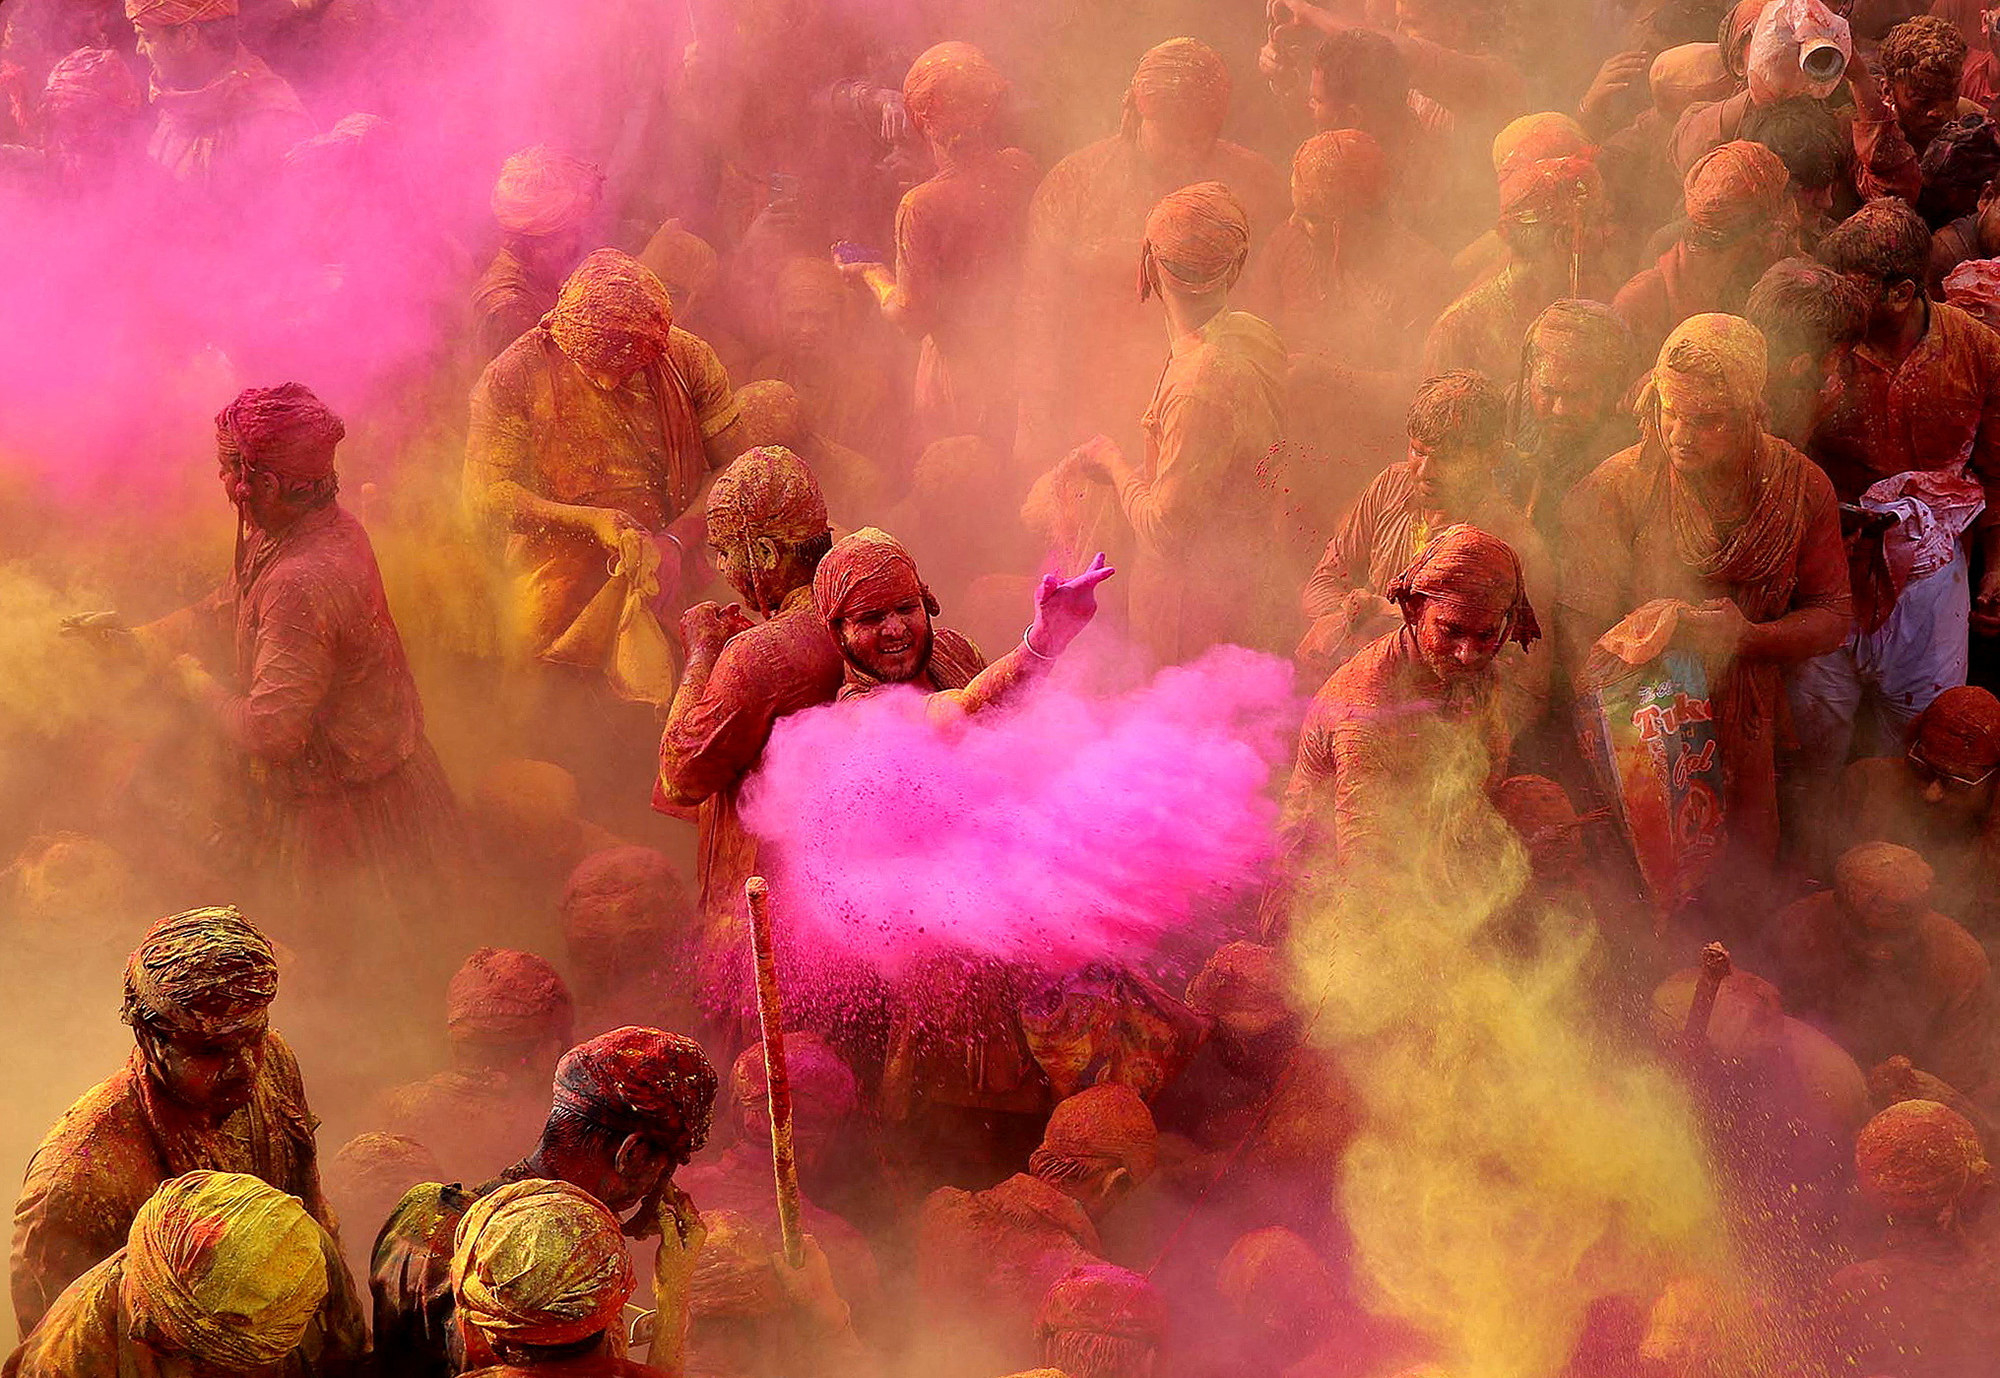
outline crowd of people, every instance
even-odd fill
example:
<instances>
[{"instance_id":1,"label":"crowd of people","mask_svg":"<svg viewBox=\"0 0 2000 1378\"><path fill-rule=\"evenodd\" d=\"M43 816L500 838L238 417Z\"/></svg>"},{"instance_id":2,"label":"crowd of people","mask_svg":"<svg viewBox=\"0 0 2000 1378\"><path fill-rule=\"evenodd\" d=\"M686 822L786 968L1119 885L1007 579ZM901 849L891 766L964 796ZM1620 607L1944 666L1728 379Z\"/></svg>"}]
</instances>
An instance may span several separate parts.
<instances>
[{"instance_id":1,"label":"crowd of people","mask_svg":"<svg viewBox=\"0 0 2000 1378\"><path fill-rule=\"evenodd\" d=\"M76 309L5 356L30 381L37 349L118 358L88 397L34 381L0 404L0 594L8 657L40 668L0 695L0 928L22 1008L100 1008L121 958L129 1054L37 1136L13 1219L11 1378L891 1378L1655 1378L1731 1374L1978 1378L2000 1372L2000 1211L1986 1210L2000 1095L2000 656L2000 6L1969 0L1283 0L1178 5L696 0L680 13L590 1L553 28L397 0L8 0L0 24L0 242L84 246ZM1267 785L1269 853L1249 881L1159 899L1176 921L1076 964L935 937L880 965L788 927L787 855L751 823L760 770L789 719L908 703L945 749L1065 687L1088 695L1217 664L1239 647L1292 678L1295 738ZM1516 1067L1572 1109L1644 1098L1626 1142L1415 1130L1411 1099L1502 1121ZM1386 1237L1372 1184L1400 1152L1524 1213L1477 1239L1442 1185ZM1547 1276L1500 1279L1536 1216L1581 1218L1603 1218ZM141 470L120 447L141 434L205 482L209 449L172 418L210 415L223 504ZM20 1042L59 1088L100 1075L65 1018ZM1671 1209L1647 1184L1686 1177L1700 1210ZM1558 1299L1508 1317L1509 1286Z\"/></svg>"}]
</instances>

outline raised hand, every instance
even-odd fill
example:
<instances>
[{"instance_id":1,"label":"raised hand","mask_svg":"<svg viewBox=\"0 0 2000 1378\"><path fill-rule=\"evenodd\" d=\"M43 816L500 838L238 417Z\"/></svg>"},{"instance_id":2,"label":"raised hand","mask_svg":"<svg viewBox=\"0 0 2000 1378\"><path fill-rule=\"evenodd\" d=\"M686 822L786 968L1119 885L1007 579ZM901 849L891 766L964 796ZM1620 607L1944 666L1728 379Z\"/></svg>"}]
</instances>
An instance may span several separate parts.
<instances>
[{"instance_id":1,"label":"raised hand","mask_svg":"<svg viewBox=\"0 0 2000 1378\"><path fill-rule=\"evenodd\" d=\"M1059 656L1082 630L1093 620L1097 610L1097 587L1116 572L1100 551L1088 569L1066 582L1053 574L1044 575L1037 589L1034 623L1023 638L1030 653L1049 659Z\"/></svg>"}]
</instances>

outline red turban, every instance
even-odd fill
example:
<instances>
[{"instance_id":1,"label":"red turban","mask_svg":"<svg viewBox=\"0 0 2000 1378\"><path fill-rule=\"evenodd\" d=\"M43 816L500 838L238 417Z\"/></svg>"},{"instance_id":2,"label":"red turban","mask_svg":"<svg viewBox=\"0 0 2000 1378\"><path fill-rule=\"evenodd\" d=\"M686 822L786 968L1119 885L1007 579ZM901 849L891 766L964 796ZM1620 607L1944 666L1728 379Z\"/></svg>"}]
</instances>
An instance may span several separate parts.
<instances>
[{"instance_id":1,"label":"red turban","mask_svg":"<svg viewBox=\"0 0 2000 1378\"><path fill-rule=\"evenodd\" d=\"M683 879L666 855L650 847L627 845L595 851L576 866L567 882L561 908L565 932L572 946L580 939L615 940L634 935L669 934L690 911L690 899Z\"/></svg>"},{"instance_id":2,"label":"red turban","mask_svg":"<svg viewBox=\"0 0 2000 1378\"><path fill-rule=\"evenodd\" d=\"M1991 1173L1976 1130L1962 1115L1940 1103L1927 1100L1901 1101L1876 1114L1860 1132L1855 1150L1857 1174L1863 1195L1887 1215L1948 1225L1957 1216L1957 1208L1989 1180Z\"/></svg>"},{"instance_id":3,"label":"red turban","mask_svg":"<svg viewBox=\"0 0 2000 1378\"><path fill-rule=\"evenodd\" d=\"M1690 167L1684 181L1684 200L1689 227L1725 239L1736 238L1786 212L1789 175L1778 155L1761 144L1740 140L1717 146Z\"/></svg>"},{"instance_id":4,"label":"red turban","mask_svg":"<svg viewBox=\"0 0 2000 1378\"><path fill-rule=\"evenodd\" d=\"M515 1040L553 1036L567 1047L572 1032L573 1008L570 994L558 971L543 958L523 951L482 947L473 952L449 981L446 998L448 1031L455 1037L474 1036Z\"/></svg>"},{"instance_id":5,"label":"red turban","mask_svg":"<svg viewBox=\"0 0 2000 1378\"><path fill-rule=\"evenodd\" d=\"M545 236L580 227L595 211L601 199L604 175L594 164L553 151L546 145L536 145L511 155L504 163L491 196L491 209L503 232L528 236Z\"/></svg>"},{"instance_id":6,"label":"red turban","mask_svg":"<svg viewBox=\"0 0 2000 1378\"><path fill-rule=\"evenodd\" d=\"M1438 534L1388 588L1389 599L1408 609L1408 602L1418 596L1458 606L1506 613L1510 619L1509 638L1526 648L1542 636L1536 617L1527 599L1519 557L1505 541L1469 525L1459 523Z\"/></svg>"},{"instance_id":7,"label":"red turban","mask_svg":"<svg viewBox=\"0 0 2000 1378\"><path fill-rule=\"evenodd\" d=\"M1140 298L1146 301L1159 287L1158 276L1163 274L1189 293L1207 293L1230 287L1239 275L1249 252L1250 228L1245 210L1222 182L1210 181L1187 186L1163 198L1147 217L1140 269Z\"/></svg>"},{"instance_id":8,"label":"red turban","mask_svg":"<svg viewBox=\"0 0 2000 1378\"><path fill-rule=\"evenodd\" d=\"M1540 775L1518 775L1503 780L1495 791L1494 804L1503 818L1525 842L1553 830L1573 830L1579 823L1579 817L1566 791L1556 782Z\"/></svg>"},{"instance_id":9,"label":"red turban","mask_svg":"<svg viewBox=\"0 0 2000 1378\"><path fill-rule=\"evenodd\" d=\"M205 22L238 16L238 0L125 0L125 16L130 21L160 27L171 27L193 22Z\"/></svg>"},{"instance_id":10,"label":"red turban","mask_svg":"<svg viewBox=\"0 0 2000 1378\"><path fill-rule=\"evenodd\" d=\"M108 48L80 48L63 57L51 70L43 90L43 108L45 115L96 113L108 115L134 114L144 106L145 94L141 82L119 54Z\"/></svg>"},{"instance_id":11,"label":"red turban","mask_svg":"<svg viewBox=\"0 0 2000 1378\"><path fill-rule=\"evenodd\" d=\"M1916 754L1935 768L1969 779L1976 778L2000 765L2000 699L1981 686L1958 686L1942 691L1916 720L1911 737Z\"/></svg>"},{"instance_id":12,"label":"red turban","mask_svg":"<svg viewBox=\"0 0 2000 1378\"><path fill-rule=\"evenodd\" d=\"M762 537L796 545L827 534L830 525L824 495L808 466L790 450L781 446L759 446L739 456L716 478L707 501L706 520L710 535L743 542Z\"/></svg>"},{"instance_id":13,"label":"red turban","mask_svg":"<svg viewBox=\"0 0 2000 1378\"><path fill-rule=\"evenodd\" d=\"M1357 212L1364 213L1379 209L1386 192L1388 177L1386 163L1379 145L1371 135L1357 129L1319 132L1304 142L1295 153L1292 171L1292 199L1296 212L1315 219L1338 220Z\"/></svg>"},{"instance_id":14,"label":"red turban","mask_svg":"<svg viewBox=\"0 0 2000 1378\"><path fill-rule=\"evenodd\" d=\"M976 133L991 122L1010 88L1006 79L977 47L965 42L951 41L935 45L919 56L908 71L902 88L907 111L922 130L948 145Z\"/></svg>"},{"instance_id":15,"label":"red turban","mask_svg":"<svg viewBox=\"0 0 2000 1378\"><path fill-rule=\"evenodd\" d=\"M216 416L219 445L238 456L246 468L269 473L288 480L313 481L332 474L336 447L346 434L343 423L311 390L299 383L286 383L273 388L248 388Z\"/></svg>"},{"instance_id":16,"label":"red turban","mask_svg":"<svg viewBox=\"0 0 2000 1378\"><path fill-rule=\"evenodd\" d=\"M589 366L629 339L648 343L652 350L639 362L647 364L664 353L671 335L673 312L668 292L658 276L630 255L608 247L590 253L563 284L554 307L541 321L562 353L574 362Z\"/></svg>"},{"instance_id":17,"label":"red turban","mask_svg":"<svg viewBox=\"0 0 2000 1378\"><path fill-rule=\"evenodd\" d=\"M1137 67L1125 97L1121 134L1128 139L1136 138L1140 120L1181 111L1198 119L1213 132L1219 131L1227 113L1233 84L1226 63L1215 50L1192 38L1180 37L1163 42L1145 53Z\"/></svg>"},{"instance_id":18,"label":"red turban","mask_svg":"<svg viewBox=\"0 0 2000 1378\"><path fill-rule=\"evenodd\" d=\"M278 989L276 956L266 938L233 907L192 909L161 920L150 928L130 957L125 971L123 1017L128 1024L211 1039L237 1033L264 1016Z\"/></svg>"},{"instance_id":19,"label":"red turban","mask_svg":"<svg viewBox=\"0 0 2000 1378\"><path fill-rule=\"evenodd\" d=\"M1139 1095L1129 1087L1115 1083L1098 1083L1058 1103L1046 1126L1041 1145L1031 1157L1031 1173L1037 1163L1051 1159L1092 1161L1123 1167L1137 1183L1151 1176L1156 1163L1157 1131L1152 1115Z\"/></svg>"},{"instance_id":20,"label":"red turban","mask_svg":"<svg viewBox=\"0 0 2000 1378\"><path fill-rule=\"evenodd\" d=\"M820 1036L805 1032L787 1032L784 1039L786 1068L794 1096L816 1101L834 1113L846 1115L859 1107L858 1079L842 1058ZM738 1056L732 1068L732 1093L739 1104L763 1103L769 1090L762 1043L755 1043Z\"/></svg>"},{"instance_id":21,"label":"red turban","mask_svg":"<svg viewBox=\"0 0 2000 1378\"><path fill-rule=\"evenodd\" d=\"M1073 1267L1050 1287L1038 1309L1035 1327L1044 1340L1054 1333L1084 1332L1157 1345L1168 1327L1164 1301L1144 1276L1104 1262Z\"/></svg>"},{"instance_id":22,"label":"red turban","mask_svg":"<svg viewBox=\"0 0 2000 1378\"><path fill-rule=\"evenodd\" d=\"M888 609L913 596L921 599L929 614L936 617L940 607L922 582L914 560L905 547L893 537L876 527L863 528L837 542L816 568L813 586L813 599L822 619L831 625L858 613Z\"/></svg>"},{"instance_id":23,"label":"red turban","mask_svg":"<svg viewBox=\"0 0 2000 1378\"><path fill-rule=\"evenodd\" d=\"M558 1065L554 1086L554 1106L611 1133L639 1134L663 1147L680 1161L687 1161L706 1142L719 1078L699 1045L685 1036L639 1027L626 1027L592 1038L568 1052Z\"/></svg>"}]
</instances>

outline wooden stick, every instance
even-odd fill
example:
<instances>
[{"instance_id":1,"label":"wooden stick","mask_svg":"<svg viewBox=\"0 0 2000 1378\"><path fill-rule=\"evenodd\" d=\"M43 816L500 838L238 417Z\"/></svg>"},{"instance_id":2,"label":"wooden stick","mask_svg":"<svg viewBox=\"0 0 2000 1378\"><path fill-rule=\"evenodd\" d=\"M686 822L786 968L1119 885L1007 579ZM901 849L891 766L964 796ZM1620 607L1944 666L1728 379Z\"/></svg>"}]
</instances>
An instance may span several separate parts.
<instances>
[{"instance_id":1,"label":"wooden stick","mask_svg":"<svg viewBox=\"0 0 2000 1378\"><path fill-rule=\"evenodd\" d=\"M783 1017L773 944L768 885L762 877L753 876L745 884L756 970L758 1002L767 1079L774 1172L780 1225L786 1261L795 1269L804 1266L800 1195L794 1151L792 1099L784 1048Z\"/></svg>"},{"instance_id":2,"label":"wooden stick","mask_svg":"<svg viewBox=\"0 0 2000 1378\"><path fill-rule=\"evenodd\" d=\"M1720 986L1732 972L1732 961L1726 948L1720 943L1710 943L1703 950L1699 975L1683 1031L1683 1040L1690 1053L1705 1051L1708 1027Z\"/></svg>"}]
</instances>

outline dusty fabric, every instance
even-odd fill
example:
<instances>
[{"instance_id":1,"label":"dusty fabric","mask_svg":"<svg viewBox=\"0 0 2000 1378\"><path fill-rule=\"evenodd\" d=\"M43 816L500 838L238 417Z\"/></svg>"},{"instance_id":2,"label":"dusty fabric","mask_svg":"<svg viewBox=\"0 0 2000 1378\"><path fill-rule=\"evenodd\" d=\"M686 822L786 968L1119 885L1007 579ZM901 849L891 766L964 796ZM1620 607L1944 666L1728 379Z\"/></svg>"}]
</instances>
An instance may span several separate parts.
<instances>
[{"instance_id":1,"label":"dusty fabric","mask_svg":"<svg viewBox=\"0 0 2000 1378\"><path fill-rule=\"evenodd\" d=\"M172 1345L210 1363L241 1369L276 1363L295 1349L328 1293L323 1231L295 1199L251 1176L198 1170L164 1184L135 1217L127 1250L121 1300L125 1313L156 1328Z\"/></svg>"},{"instance_id":2,"label":"dusty fabric","mask_svg":"<svg viewBox=\"0 0 2000 1378\"><path fill-rule=\"evenodd\" d=\"M271 473L288 480L315 480L332 472L337 443L345 437L344 424L308 388L294 382L275 387L247 389L215 417L219 445L228 453L240 456L245 468Z\"/></svg>"},{"instance_id":3,"label":"dusty fabric","mask_svg":"<svg viewBox=\"0 0 2000 1378\"><path fill-rule=\"evenodd\" d=\"M545 144L538 144L509 156L503 164L491 196L491 209L502 231L530 237L546 236L581 227L595 211L601 201L604 175L593 163L556 152Z\"/></svg>"},{"instance_id":4,"label":"dusty fabric","mask_svg":"<svg viewBox=\"0 0 2000 1378\"><path fill-rule=\"evenodd\" d=\"M540 1133L548 1114L546 1087L522 1085L521 1080L490 1069L451 1069L390 1089L379 1098L374 1121L388 1130L421 1143L436 1156L439 1167L412 1180L484 1181L513 1163Z\"/></svg>"},{"instance_id":5,"label":"dusty fabric","mask_svg":"<svg viewBox=\"0 0 2000 1378\"><path fill-rule=\"evenodd\" d=\"M665 353L673 326L672 304L660 279L636 259L615 249L598 249L585 258L564 283L554 307L542 323L555 343L569 359L587 368L598 366L629 340L637 346L632 359L642 367Z\"/></svg>"},{"instance_id":6,"label":"dusty fabric","mask_svg":"<svg viewBox=\"0 0 2000 1378\"><path fill-rule=\"evenodd\" d=\"M1238 1020L1255 1025L1275 1024L1289 1016L1290 1008L1285 992L1285 978L1276 950L1269 946L1237 940L1219 947L1188 985L1186 1003L1195 1013L1224 1022Z\"/></svg>"},{"instance_id":7,"label":"dusty fabric","mask_svg":"<svg viewBox=\"0 0 2000 1378\"><path fill-rule=\"evenodd\" d=\"M698 1044L685 1036L630 1026L593 1038L567 1053L559 1063L554 1083L554 1104L609 1132L644 1135L685 1162L707 1139L718 1078Z\"/></svg>"},{"instance_id":8,"label":"dusty fabric","mask_svg":"<svg viewBox=\"0 0 2000 1378\"><path fill-rule=\"evenodd\" d=\"M1140 263L1140 298L1145 301L1160 289L1159 275L1163 275L1184 292L1206 294L1229 288L1239 276L1249 253L1250 233L1247 213L1221 182L1205 182L1188 186L1162 199L1148 215Z\"/></svg>"},{"instance_id":9,"label":"dusty fabric","mask_svg":"<svg viewBox=\"0 0 2000 1378\"><path fill-rule=\"evenodd\" d=\"M657 939L664 954L668 943L687 913L690 898L684 880L669 858L653 848L620 845L594 852L579 863L567 880L560 904L565 934L571 945L598 943L618 946L635 939Z\"/></svg>"},{"instance_id":10,"label":"dusty fabric","mask_svg":"<svg viewBox=\"0 0 2000 1378\"><path fill-rule=\"evenodd\" d=\"M1505 613L1509 620L1509 639L1527 649L1542 635L1528 598L1520 558L1506 542L1473 526L1461 524L1446 528L1430 540L1402 573L1390 582L1386 596L1400 605L1419 597L1466 608Z\"/></svg>"},{"instance_id":11,"label":"dusty fabric","mask_svg":"<svg viewBox=\"0 0 2000 1378\"><path fill-rule=\"evenodd\" d=\"M1732 82L1723 64L1718 44L1689 42L1659 53L1649 70L1648 83L1657 110L1669 120L1675 119L1696 101L1713 101L1728 95Z\"/></svg>"},{"instance_id":12,"label":"dusty fabric","mask_svg":"<svg viewBox=\"0 0 2000 1378\"><path fill-rule=\"evenodd\" d=\"M1928 764L1972 780L2000 765L2000 701L1989 690L1978 686L1959 686L1943 691L1917 720L1912 736L1912 749Z\"/></svg>"},{"instance_id":13,"label":"dusty fabric","mask_svg":"<svg viewBox=\"0 0 2000 1378\"><path fill-rule=\"evenodd\" d=\"M1121 135L1128 140L1136 139L1139 122L1164 110L1184 111L1219 128L1228 110L1232 87L1228 66L1215 50L1194 39L1185 37L1169 39L1148 50L1139 62L1125 96Z\"/></svg>"},{"instance_id":14,"label":"dusty fabric","mask_svg":"<svg viewBox=\"0 0 2000 1378\"><path fill-rule=\"evenodd\" d=\"M278 965L269 941L233 907L194 909L156 922L130 956L125 970L124 1021L168 1034L213 1039L235 1034L263 1018L278 989Z\"/></svg>"},{"instance_id":15,"label":"dusty fabric","mask_svg":"<svg viewBox=\"0 0 2000 1378\"><path fill-rule=\"evenodd\" d=\"M1840 112L1839 119L1848 130L1855 155L1854 182L1863 201L1885 195L1899 196L1914 203L1923 185L1919 162L1892 111L1880 119L1856 119L1851 112ZM1667 143L1671 165L1684 174L1708 151L1742 137L1742 129L1752 105L1748 91L1739 90L1727 98L1690 105L1675 122Z\"/></svg>"},{"instance_id":16,"label":"dusty fabric","mask_svg":"<svg viewBox=\"0 0 2000 1378\"><path fill-rule=\"evenodd\" d=\"M918 56L906 75L902 87L906 107L918 126L948 146L984 128L994 118L1009 90L1008 82L979 49L967 42L951 41L935 45Z\"/></svg>"},{"instance_id":17,"label":"dusty fabric","mask_svg":"<svg viewBox=\"0 0 2000 1378\"><path fill-rule=\"evenodd\" d=\"M1787 209L1790 176L1777 154L1760 144L1739 140L1721 145L1701 157L1687 172L1683 183L1687 222L1691 227L1725 239L1734 239L1781 216Z\"/></svg>"},{"instance_id":18,"label":"dusty fabric","mask_svg":"<svg viewBox=\"0 0 2000 1378\"><path fill-rule=\"evenodd\" d=\"M718 474L710 490L706 507L706 523L710 538L746 543L755 538L799 545L828 532L827 504L810 469L796 454L782 446L759 446L744 453Z\"/></svg>"},{"instance_id":19,"label":"dusty fabric","mask_svg":"<svg viewBox=\"0 0 2000 1378\"><path fill-rule=\"evenodd\" d=\"M1596 149L1588 135L1571 116L1551 111L1523 115L1511 121L1494 137L1491 147L1491 162L1496 175L1503 178L1512 169L1544 160L1577 157L1591 157Z\"/></svg>"},{"instance_id":20,"label":"dusty fabric","mask_svg":"<svg viewBox=\"0 0 2000 1378\"><path fill-rule=\"evenodd\" d=\"M295 1057L278 1033L267 1033L263 1062L247 1105L216 1128L198 1121L156 1089L136 1048L124 1068L86 1093L52 1127L30 1160L14 1214L12 1289L15 1311L24 1329L32 1326L70 1282L123 1247L138 1209L168 1180L201 1169L253 1175L301 1201L321 1224L333 1223L321 1191L314 1128ZM345 1319L360 1325L350 1296Z\"/></svg>"},{"instance_id":21,"label":"dusty fabric","mask_svg":"<svg viewBox=\"0 0 2000 1378\"><path fill-rule=\"evenodd\" d=\"M1357 129L1318 132L1299 146L1292 165L1292 198L1295 211L1308 216L1330 220L1359 218L1380 209L1388 192L1389 171L1380 147L1370 135Z\"/></svg>"},{"instance_id":22,"label":"dusty fabric","mask_svg":"<svg viewBox=\"0 0 2000 1378\"><path fill-rule=\"evenodd\" d=\"M1879 1209L1894 1217L1948 1224L1955 1207L1988 1182L1991 1172L1975 1129L1963 1116L1936 1101L1903 1101L1877 1114L1862 1131L1855 1147L1856 1168L1862 1193Z\"/></svg>"},{"instance_id":23,"label":"dusty fabric","mask_svg":"<svg viewBox=\"0 0 2000 1378\"><path fill-rule=\"evenodd\" d=\"M566 1182L529 1179L505 1185L474 1202L458 1226L451 1270L461 1318L491 1338L526 1345L567 1346L598 1335L616 1323L636 1281L617 1219L593 1197Z\"/></svg>"},{"instance_id":24,"label":"dusty fabric","mask_svg":"<svg viewBox=\"0 0 2000 1378\"><path fill-rule=\"evenodd\" d=\"M110 48L81 48L65 56L51 68L42 91L42 112L45 119L72 118L83 114L97 119L116 118L136 113L145 104L145 91L121 55Z\"/></svg>"},{"instance_id":25,"label":"dusty fabric","mask_svg":"<svg viewBox=\"0 0 2000 1378\"><path fill-rule=\"evenodd\" d=\"M1672 405L1698 410L1719 400L1730 409L1748 413L1760 408L1768 364L1766 346L1761 332L1740 317L1719 313L1706 313L1688 318L1677 326L1662 345L1650 384L1653 393Z\"/></svg>"},{"instance_id":26,"label":"dusty fabric","mask_svg":"<svg viewBox=\"0 0 2000 1378\"><path fill-rule=\"evenodd\" d=\"M1137 1091L1125 1085L1102 1084L1086 1088L1062 1100L1051 1114L1036 1156L1123 1167L1137 1183L1149 1178L1155 1168L1157 1132L1151 1115Z\"/></svg>"},{"instance_id":27,"label":"dusty fabric","mask_svg":"<svg viewBox=\"0 0 2000 1378\"><path fill-rule=\"evenodd\" d=\"M478 360L490 361L537 324L552 309L561 286L561 275L551 276L546 268L531 269L511 247L502 245L474 285L471 298L475 321L475 342Z\"/></svg>"},{"instance_id":28,"label":"dusty fabric","mask_svg":"<svg viewBox=\"0 0 2000 1378\"><path fill-rule=\"evenodd\" d=\"M637 260L659 277L678 311L685 311L688 298L704 294L715 282L720 270L719 255L705 240L685 228L677 218L662 224L639 253Z\"/></svg>"},{"instance_id":29,"label":"dusty fabric","mask_svg":"<svg viewBox=\"0 0 2000 1378\"><path fill-rule=\"evenodd\" d=\"M1501 219L1523 224L1554 224L1569 227L1574 237L1581 234L1583 222L1604 195L1602 176L1591 161L1579 155L1511 162L1499 177L1498 192Z\"/></svg>"},{"instance_id":30,"label":"dusty fabric","mask_svg":"<svg viewBox=\"0 0 2000 1378\"><path fill-rule=\"evenodd\" d=\"M1044 1337L1063 1332L1081 1332L1157 1346L1167 1332L1166 1304L1150 1283L1139 1274L1108 1264L1091 1264L1074 1269L1057 1280L1043 1300L1036 1317L1037 1331Z\"/></svg>"},{"instance_id":31,"label":"dusty fabric","mask_svg":"<svg viewBox=\"0 0 2000 1378\"><path fill-rule=\"evenodd\" d=\"M785 1035L785 1064L794 1097L813 1100L827 1116L845 1116L859 1108L859 1086L853 1071L824 1039L810 1032L788 1031ZM762 1043L746 1048L736 1059L731 1068L731 1095L741 1105L762 1104L768 1096L768 1081Z\"/></svg>"},{"instance_id":32,"label":"dusty fabric","mask_svg":"<svg viewBox=\"0 0 2000 1378\"><path fill-rule=\"evenodd\" d=\"M1148 1102L1183 1071L1206 1032L1205 1022L1139 971L1094 963L1051 982L1023 1003L1019 1017L1031 1051L1058 1096L1067 1097L1093 1084L1126 1085Z\"/></svg>"},{"instance_id":33,"label":"dusty fabric","mask_svg":"<svg viewBox=\"0 0 2000 1378\"><path fill-rule=\"evenodd\" d=\"M329 1195L345 1199L384 1200L391 1205L416 1183L437 1178L437 1161L425 1145L406 1135L370 1131L359 1134L342 1145L327 1165L326 1186ZM352 1221L350 1232L372 1228L374 1221Z\"/></svg>"},{"instance_id":34,"label":"dusty fabric","mask_svg":"<svg viewBox=\"0 0 2000 1378\"><path fill-rule=\"evenodd\" d=\"M1836 891L1860 909L1879 902L1904 908L1928 900L1936 873L1920 854L1906 847L1879 842L1862 844L1841 855L1834 868Z\"/></svg>"},{"instance_id":35,"label":"dusty fabric","mask_svg":"<svg viewBox=\"0 0 2000 1378\"><path fill-rule=\"evenodd\" d=\"M2000 261L1989 259L1973 259L1957 263L1943 278L1941 285L1946 301L1991 328L2000 320Z\"/></svg>"},{"instance_id":36,"label":"dusty fabric","mask_svg":"<svg viewBox=\"0 0 2000 1378\"><path fill-rule=\"evenodd\" d=\"M238 12L237 0L126 0L124 9L127 20L163 27L193 22L204 22L236 16Z\"/></svg>"},{"instance_id":37,"label":"dusty fabric","mask_svg":"<svg viewBox=\"0 0 2000 1378\"><path fill-rule=\"evenodd\" d=\"M452 1036L503 1039L554 1038L567 1045L573 1019L573 1002L560 974L544 959L528 952L482 947L470 954L448 984L446 995L446 1025Z\"/></svg>"},{"instance_id":38,"label":"dusty fabric","mask_svg":"<svg viewBox=\"0 0 2000 1378\"><path fill-rule=\"evenodd\" d=\"M247 192L276 169L291 146L315 133L315 124L291 86L256 55L239 46L227 70L204 87L189 91L153 88L150 102L157 119L147 147L150 158L177 181L201 185L228 196Z\"/></svg>"}]
</instances>

